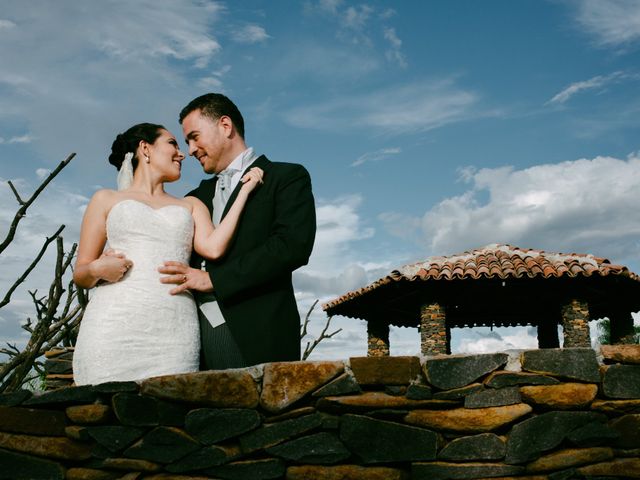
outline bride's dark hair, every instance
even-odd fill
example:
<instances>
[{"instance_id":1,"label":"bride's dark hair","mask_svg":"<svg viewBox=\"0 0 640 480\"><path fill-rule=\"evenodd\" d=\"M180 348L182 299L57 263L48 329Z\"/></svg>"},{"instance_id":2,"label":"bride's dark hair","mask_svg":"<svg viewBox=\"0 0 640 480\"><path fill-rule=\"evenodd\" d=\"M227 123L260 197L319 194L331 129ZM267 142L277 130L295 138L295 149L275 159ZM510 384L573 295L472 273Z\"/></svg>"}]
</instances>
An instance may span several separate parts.
<instances>
[{"instance_id":1,"label":"bride's dark hair","mask_svg":"<svg viewBox=\"0 0 640 480\"><path fill-rule=\"evenodd\" d=\"M119 171L124 160L126 153L131 152L134 154L132 161L134 171L137 166L139 160L136 153L140 141L144 141L152 145L160 135L162 130L166 130L162 125L147 123L141 123L133 126L123 133L118 134L112 145L112 151L109 157L109 163L113 164Z\"/></svg>"}]
</instances>

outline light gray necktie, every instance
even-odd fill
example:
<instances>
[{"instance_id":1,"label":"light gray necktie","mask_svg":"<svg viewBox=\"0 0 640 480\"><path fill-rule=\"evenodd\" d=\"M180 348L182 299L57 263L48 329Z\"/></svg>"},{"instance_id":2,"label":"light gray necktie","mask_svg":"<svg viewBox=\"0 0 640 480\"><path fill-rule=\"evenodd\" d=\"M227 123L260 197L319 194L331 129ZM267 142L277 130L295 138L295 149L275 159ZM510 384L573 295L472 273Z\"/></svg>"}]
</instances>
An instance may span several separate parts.
<instances>
[{"instance_id":1,"label":"light gray necktie","mask_svg":"<svg viewBox=\"0 0 640 480\"><path fill-rule=\"evenodd\" d=\"M213 201L213 210L212 219L215 226L216 226L220 223L224 209L233 190L232 185L232 178L234 174L238 172L238 170L232 169L227 169L218 174Z\"/></svg>"}]
</instances>

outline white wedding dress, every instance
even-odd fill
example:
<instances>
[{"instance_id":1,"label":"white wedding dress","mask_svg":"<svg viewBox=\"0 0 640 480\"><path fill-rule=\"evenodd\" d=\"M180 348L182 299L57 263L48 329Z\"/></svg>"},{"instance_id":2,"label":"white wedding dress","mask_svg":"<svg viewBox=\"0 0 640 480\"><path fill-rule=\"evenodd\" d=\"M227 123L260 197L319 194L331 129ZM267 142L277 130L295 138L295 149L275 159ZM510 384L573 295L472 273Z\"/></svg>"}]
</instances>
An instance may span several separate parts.
<instances>
[{"instance_id":1,"label":"white wedding dress","mask_svg":"<svg viewBox=\"0 0 640 480\"><path fill-rule=\"evenodd\" d=\"M160 283L161 274L156 270L164 261L173 260L188 263L191 254L194 225L191 213L184 206L172 205L155 209L141 202L128 199L115 204L109 212L106 224L108 243L111 248L126 255L134 265L120 281L97 286L92 293L82 320L73 358L74 381L78 385L117 381L138 380L154 376L198 371L200 340L196 305L190 292L170 296L169 291L176 286Z\"/></svg>"}]
</instances>

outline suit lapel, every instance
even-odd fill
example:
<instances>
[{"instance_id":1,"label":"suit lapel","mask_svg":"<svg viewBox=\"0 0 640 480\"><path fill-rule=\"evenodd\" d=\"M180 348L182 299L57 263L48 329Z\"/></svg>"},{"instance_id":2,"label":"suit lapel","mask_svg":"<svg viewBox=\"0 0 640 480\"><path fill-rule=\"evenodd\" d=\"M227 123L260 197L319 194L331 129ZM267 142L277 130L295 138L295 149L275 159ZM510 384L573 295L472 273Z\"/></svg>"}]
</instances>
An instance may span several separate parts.
<instances>
[{"instance_id":1,"label":"suit lapel","mask_svg":"<svg viewBox=\"0 0 640 480\"><path fill-rule=\"evenodd\" d=\"M258 167L262 169L266 174L270 167L271 163L263 154L250 165L242 172L241 178L249 170L253 167ZM242 182L238 182L234 190L228 200L226 204L222 215L221 220L225 217L236 198L242 186ZM214 187L215 189L215 182Z\"/></svg>"}]
</instances>

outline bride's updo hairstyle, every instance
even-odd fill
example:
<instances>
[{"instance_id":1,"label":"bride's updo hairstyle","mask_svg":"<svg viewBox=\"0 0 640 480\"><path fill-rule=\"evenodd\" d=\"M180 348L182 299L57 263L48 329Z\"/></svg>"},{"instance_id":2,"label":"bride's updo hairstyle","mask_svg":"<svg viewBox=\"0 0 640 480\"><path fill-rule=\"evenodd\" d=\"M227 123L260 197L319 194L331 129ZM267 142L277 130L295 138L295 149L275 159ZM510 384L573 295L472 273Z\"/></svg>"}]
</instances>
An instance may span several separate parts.
<instances>
[{"instance_id":1,"label":"bride's updo hairstyle","mask_svg":"<svg viewBox=\"0 0 640 480\"><path fill-rule=\"evenodd\" d=\"M144 141L152 145L161 134L161 130L166 130L162 125L147 123L141 123L133 126L123 133L119 134L113 142L110 155L108 161L119 170L124 160L126 153L131 152L135 155L132 159L132 166L134 171L138 164L137 149L139 145L140 141Z\"/></svg>"}]
</instances>

